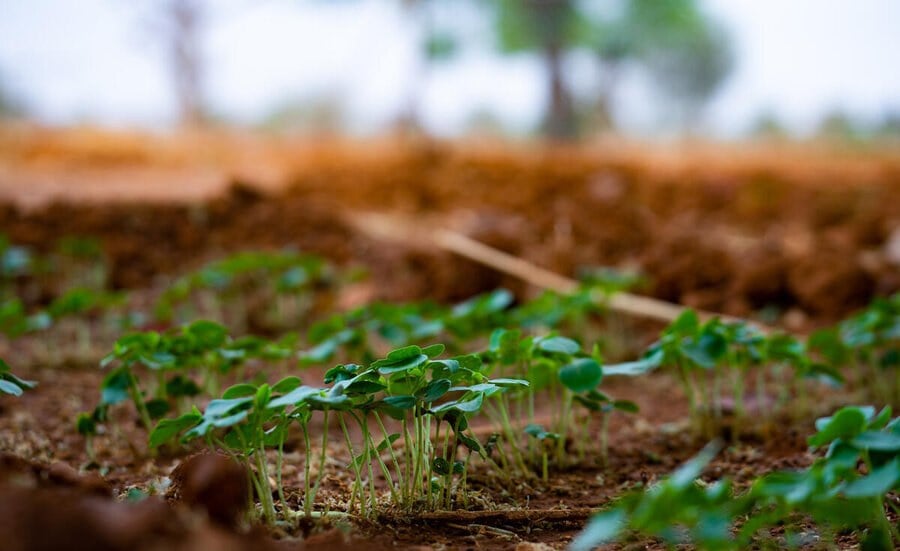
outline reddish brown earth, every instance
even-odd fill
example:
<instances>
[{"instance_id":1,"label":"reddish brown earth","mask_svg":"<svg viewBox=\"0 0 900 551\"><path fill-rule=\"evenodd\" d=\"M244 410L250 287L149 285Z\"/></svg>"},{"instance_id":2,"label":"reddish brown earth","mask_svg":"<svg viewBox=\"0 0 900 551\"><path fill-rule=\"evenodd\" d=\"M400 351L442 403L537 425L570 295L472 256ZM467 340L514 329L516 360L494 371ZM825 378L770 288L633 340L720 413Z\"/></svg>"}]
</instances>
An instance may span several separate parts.
<instances>
[{"instance_id":1,"label":"reddish brown earth","mask_svg":"<svg viewBox=\"0 0 900 551\"><path fill-rule=\"evenodd\" d=\"M398 246L361 234L346 220L356 212L383 211L448 227L563 274L574 275L585 266L640 268L649 281L641 291L674 302L745 316L760 316L799 331L834 321L879 295L900 290L900 269L891 244L900 237L900 155L896 152L824 152L812 149L681 147L655 148L618 145L564 149L414 143L303 144L236 137L182 137L170 140L145 136L7 129L0 133L0 196L9 201L0 210L0 230L13 241L48 251L65 234L99 237L111 267L111 285L139 293L162 286L168 278L235 249L292 247L326 256L337 264L364 266L371 275L365 298L457 300L504 285L524 296L535 291L508 277L445 252ZM664 374L603 383L614 396L636 400L642 412L613 420L610 464L601 466L595 457L542 483L528 480L507 488L483 466L470 477L477 498L469 513L407 519L388 516L373 524L359 523L347 534L342 528L315 527L301 543L293 534L277 534L278 542L257 530L234 529L234 509L243 488L228 485L230 466L215 462L182 468L187 455L147 457L143 433L126 408L117 412L122 430L97 438L98 464L92 466L72 425L76 414L93 406L102 372L92 363L49 364L32 353L26 341L1 343L20 375L40 381L39 387L20 398L0 397L0 538L26 549L47 549L62 541L88 549L156 549L383 548L540 549L540 543L562 548L582 526L589 511L629 488L662 477L704 445L684 432L685 405L674 381ZM804 466L813 460L804 443L814 416L852 398L824 391L817 411L761 429L721 454L706 475L711 479L728 474L740 484L773 469ZM342 451L332 449L324 497L339 503L349 480ZM58 281L24 283L31 304L46 303L57 291ZM133 506L113 500L133 487L159 495ZM294 453L285 486L302 487L300 458ZM171 507L162 500L164 480L179 481L167 491ZM659 326L637 330L642 345Z\"/></svg>"}]
</instances>

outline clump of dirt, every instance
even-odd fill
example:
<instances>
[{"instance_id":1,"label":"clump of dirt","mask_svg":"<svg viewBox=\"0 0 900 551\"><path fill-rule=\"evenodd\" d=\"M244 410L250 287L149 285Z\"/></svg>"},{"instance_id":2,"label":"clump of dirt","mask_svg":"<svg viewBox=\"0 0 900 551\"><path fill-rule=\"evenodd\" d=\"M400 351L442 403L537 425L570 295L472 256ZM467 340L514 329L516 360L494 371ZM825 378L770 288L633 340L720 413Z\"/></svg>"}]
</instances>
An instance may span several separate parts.
<instances>
[{"instance_id":1,"label":"clump of dirt","mask_svg":"<svg viewBox=\"0 0 900 551\"><path fill-rule=\"evenodd\" d=\"M799 306L814 315L829 318L839 317L849 309L862 307L872 299L876 284L876 279L862 267L852 251L834 251L820 250L815 254L798 260L789 268L788 279L790 288Z\"/></svg>"},{"instance_id":2,"label":"clump of dirt","mask_svg":"<svg viewBox=\"0 0 900 551\"><path fill-rule=\"evenodd\" d=\"M250 494L248 475L243 467L224 455L208 453L203 453L188 458L180 463L171 473L171 484L165 496L168 500L182 503L191 509L204 511L212 521L226 528L237 528L246 511Z\"/></svg>"},{"instance_id":3,"label":"clump of dirt","mask_svg":"<svg viewBox=\"0 0 900 551\"><path fill-rule=\"evenodd\" d=\"M721 310L726 299L725 292L735 275L735 265L728 253L723 249L710 244L700 234L689 234L658 243L648 252L643 264L648 273L653 274L652 294L669 301L683 303L689 306L715 311Z\"/></svg>"},{"instance_id":4,"label":"clump of dirt","mask_svg":"<svg viewBox=\"0 0 900 551\"><path fill-rule=\"evenodd\" d=\"M338 264L356 263L369 269L377 298L392 300L432 299L449 302L503 285L524 293L523 286L489 269L446 253L384 243L361 234L345 221L356 211L385 210L465 232L491 245L569 276L588 266L639 268L647 275L654 296L742 316L772 306L783 312L801 308L814 323L828 323L862 305L874 292L887 293L900 289L896 270L882 258L891 229L900 225L900 167L888 165L858 181L848 181L854 172L785 171L683 167L673 172L624 159L610 160L564 149L527 152L511 150L465 150L433 142L392 150L377 158L355 150L325 151L294 171L293 185L283 192L266 193L241 178L219 197L191 204L91 204L57 203L26 212L10 205L0 206L0 227L13 241L44 251L53 249L63 234L99 237L110 267L111 286L119 290L147 287L208 260L240 249L292 247L327 257ZM29 303L45 303L59 292L57 281L23 295ZM821 247L839 247L843 259L822 260ZM876 261L864 266L854 259L866 250Z\"/></svg>"},{"instance_id":5,"label":"clump of dirt","mask_svg":"<svg viewBox=\"0 0 900 551\"><path fill-rule=\"evenodd\" d=\"M171 549L178 550L221 549L239 551L262 551L276 548L275 543L261 532L242 533L205 521L204 517L188 514L185 509L171 507L158 497L149 497L135 503L125 503L114 499L108 486L98 484L95 476L81 477L69 466L46 466L29 462L21 458L4 456L0 460L0 539L9 551L38 551L53 549L112 551ZM211 517L218 506L208 511Z\"/></svg>"}]
</instances>

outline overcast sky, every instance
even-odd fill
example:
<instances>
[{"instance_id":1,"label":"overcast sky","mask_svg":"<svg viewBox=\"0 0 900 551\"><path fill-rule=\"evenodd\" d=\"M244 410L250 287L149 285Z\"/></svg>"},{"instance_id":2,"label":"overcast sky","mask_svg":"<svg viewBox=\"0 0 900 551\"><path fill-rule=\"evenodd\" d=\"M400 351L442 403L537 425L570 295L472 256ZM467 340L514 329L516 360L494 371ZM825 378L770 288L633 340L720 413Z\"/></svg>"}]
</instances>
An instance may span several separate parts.
<instances>
[{"instance_id":1,"label":"overcast sky","mask_svg":"<svg viewBox=\"0 0 900 551\"><path fill-rule=\"evenodd\" d=\"M374 132L393 118L401 107L412 78L414 29L400 14L396 0L325 1L295 0L209 0L212 10L203 46L208 60L207 91L215 110L245 123L260 119L276 105L301 98L333 97L344 106L354 129ZM900 0L702 0L702 5L731 31L737 55L737 68L709 106L706 119L711 131L724 136L740 134L763 110L775 113L798 132L809 131L824 114L838 108L873 121L888 111L900 112ZM165 126L173 120L175 109L161 47L148 22L154 0L0 0L0 71L4 86L25 99L33 112L49 123L99 122L104 124ZM513 128L523 130L536 124L545 100L541 65L529 55L503 59L491 53L489 38L478 32L479 21L472 19L472 37L476 37L459 58L434 70L422 92L423 115L430 129L444 135L458 134L477 111L489 111ZM620 114L623 125L634 132L648 132L656 121L651 98L637 89L624 91ZM588 56L574 55L568 69L576 90L592 87L595 68Z\"/></svg>"}]
</instances>

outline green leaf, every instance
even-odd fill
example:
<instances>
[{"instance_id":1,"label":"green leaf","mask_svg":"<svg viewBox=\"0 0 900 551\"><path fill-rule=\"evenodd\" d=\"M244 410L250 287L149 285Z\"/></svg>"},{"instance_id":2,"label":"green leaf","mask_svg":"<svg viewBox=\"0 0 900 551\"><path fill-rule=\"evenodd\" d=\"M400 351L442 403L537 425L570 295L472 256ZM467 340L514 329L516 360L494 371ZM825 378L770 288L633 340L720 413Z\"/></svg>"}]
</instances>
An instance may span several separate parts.
<instances>
[{"instance_id":1,"label":"green leaf","mask_svg":"<svg viewBox=\"0 0 900 551\"><path fill-rule=\"evenodd\" d=\"M336 383L354 378L361 366L354 364L347 364L345 365L339 365L332 368L327 371L324 376L324 382L327 384Z\"/></svg>"},{"instance_id":2,"label":"green leaf","mask_svg":"<svg viewBox=\"0 0 900 551\"><path fill-rule=\"evenodd\" d=\"M386 438L381 441L376 448L377 452L383 452L389 448L392 444L400 438L401 434L399 433L392 433Z\"/></svg>"},{"instance_id":3,"label":"green leaf","mask_svg":"<svg viewBox=\"0 0 900 551\"><path fill-rule=\"evenodd\" d=\"M482 406L484 397L483 393L478 393L473 397L466 400L458 400L444 403L431 410L435 413L445 412L451 410L455 410L466 413L474 413L480 410Z\"/></svg>"},{"instance_id":4,"label":"green leaf","mask_svg":"<svg viewBox=\"0 0 900 551\"><path fill-rule=\"evenodd\" d=\"M418 346L413 345L393 350L387 354L385 361L389 363L397 362L417 357L423 353L422 349Z\"/></svg>"},{"instance_id":5,"label":"green leaf","mask_svg":"<svg viewBox=\"0 0 900 551\"><path fill-rule=\"evenodd\" d=\"M625 400L614 400L611 404L614 409L628 413L637 413L639 410L639 406L635 403L631 401Z\"/></svg>"},{"instance_id":6,"label":"green leaf","mask_svg":"<svg viewBox=\"0 0 900 551\"><path fill-rule=\"evenodd\" d=\"M444 352L446 348L444 344L439 343L427 347L423 349L421 349L421 353L431 358L438 356Z\"/></svg>"},{"instance_id":7,"label":"green leaf","mask_svg":"<svg viewBox=\"0 0 900 551\"><path fill-rule=\"evenodd\" d=\"M408 410L414 408L416 404L416 397L409 395L398 395L396 396L391 396L385 397L382 401L392 407L404 410Z\"/></svg>"},{"instance_id":8,"label":"green leaf","mask_svg":"<svg viewBox=\"0 0 900 551\"><path fill-rule=\"evenodd\" d=\"M570 551L589 551L603 544L615 541L624 528L627 519L625 511L620 509L614 509L594 516L589 522L585 528L571 543L569 547Z\"/></svg>"},{"instance_id":9,"label":"green leaf","mask_svg":"<svg viewBox=\"0 0 900 551\"><path fill-rule=\"evenodd\" d=\"M156 448L172 439L182 432L200 423L202 419L202 415L196 410L183 415L175 419L167 419L161 420L151 432L149 436L149 444L151 448Z\"/></svg>"},{"instance_id":10,"label":"green leaf","mask_svg":"<svg viewBox=\"0 0 900 551\"><path fill-rule=\"evenodd\" d=\"M546 358L540 358L530 363L527 373L527 378L532 388L536 391L543 389L547 387L557 379L558 363Z\"/></svg>"},{"instance_id":11,"label":"green leaf","mask_svg":"<svg viewBox=\"0 0 900 551\"><path fill-rule=\"evenodd\" d=\"M842 494L849 498L860 498L881 497L888 492L895 488L900 479L900 456L882 466L874 469L869 475L851 482L844 486Z\"/></svg>"},{"instance_id":12,"label":"green leaf","mask_svg":"<svg viewBox=\"0 0 900 551\"><path fill-rule=\"evenodd\" d=\"M253 400L254 396L244 396L242 397L226 399L215 399L209 402L203 414L205 418L214 418L229 414L234 410L238 408L246 408L250 406Z\"/></svg>"},{"instance_id":13,"label":"green leaf","mask_svg":"<svg viewBox=\"0 0 900 551\"><path fill-rule=\"evenodd\" d=\"M844 384L844 377L835 367L820 363L812 363L805 369L801 373L804 378L822 381L834 387L838 387Z\"/></svg>"},{"instance_id":14,"label":"green leaf","mask_svg":"<svg viewBox=\"0 0 900 551\"><path fill-rule=\"evenodd\" d=\"M700 324L699 319L695 311L691 309L685 309L670 325L665 332L669 333L673 333L681 335L685 335L692 334L698 330Z\"/></svg>"},{"instance_id":15,"label":"green leaf","mask_svg":"<svg viewBox=\"0 0 900 551\"><path fill-rule=\"evenodd\" d=\"M423 401L429 403L437 400L447 393L452 385L451 381L448 379L437 379L430 382L420 391Z\"/></svg>"},{"instance_id":16,"label":"green leaf","mask_svg":"<svg viewBox=\"0 0 900 551\"><path fill-rule=\"evenodd\" d=\"M223 399L229 399L251 397L255 395L258 389L255 385L245 383L241 383L232 386L225 390L222 396Z\"/></svg>"},{"instance_id":17,"label":"green leaf","mask_svg":"<svg viewBox=\"0 0 900 551\"><path fill-rule=\"evenodd\" d=\"M458 360L452 359L441 359L437 360L433 360L429 361L426 367L435 370L445 371L451 374L454 373L460 369L460 364Z\"/></svg>"},{"instance_id":18,"label":"green leaf","mask_svg":"<svg viewBox=\"0 0 900 551\"><path fill-rule=\"evenodd\" d=\"M151 419L159 419L168 413L170 407L167 401L162 399L152 399L147 401L146 401L144 405Z\"/></svg>"},{"instance_id":19,"label":"green leaf","mask_svg":"<svg viewBox=\"0 0 900 551\"><path fill-rule=\"evenodd\" d=\"M667 481L674 488L679 489L687 487L697 479L706 467L719 452L721 445L717 443L710 443L705 446L696 456L685 463L673 472Z\"/></svg>"},{"instance_id":20,"label":"green leaf","mask_svg":"<svg viewBox=\"0 0 900 551\"><path fill-rule=\"evenodd\" d=\"M387 385L377 381L361 379L359 380L355 380L347 385L344 390L344 393L348 395L365 395L374 394L387 388Z\"/></svg>"},{"instance_id":21,"label":"green leaf","mask_svg":"<svg viewBox=\"0 0 900 551\"><path fill-rule=\"evenodd\" d=\"M15 384L10 381L4 379L0 379L0 392L2 392L14 396L21 396L23 392L22 388Z\"/></svg>"},{"instance_id":22,"label":"green leaf","mask_svg":"<svg viewBox=\"0 0 900 551\"><path fill-rule=\"evenodd\" d=\"M94 435L97 434L97 425L93 415L88 413L83 412L78 414L76 421L76 429L78 433L84 436Z\"/></svg>"},{"instance_id":23,"label":"green leaf","mask_svg":"<svg viewBox=\"0 0 900 551\"><path fill-rule=\"evenodd\" d=\"M644 358L635 361L603 366L603 373L607 376L637 376L642 375L659 367L663 357L661 349L659 352L649 357Z\"/></svg>"},{"instance_id":24,"label":"green leaf","mask_svg":"<svg viewBox=\"0 0 900 551\"><path fill-rule=\"evenodd\" d=\"M900 452L900 434L894 434L889 432L865 431L850 440L850 444L862 450L870 450L886 452Z\"/></svg>"},{"instance_id":25,"label":"green leaf","mask_svg":"<svg viewBox=\"0 0 900 551\"><path fill-rule=\"evenodd\" d=\"M200 392L200 388L195 382L180 374L172 377L166 383L166 393L170 396L174 397L191 396L197 396Z\"/></svg>"},{"instance_id":26,"label":"green leaf","mask_svg":"<svg viewBox=\"0 0 900 551\"><path fill-rule=\"evenodd\" d=\"M460 368L467 369L473 371L480 371L483 365L482 359L478 355L472 354L464 355L452 358L457 361Z\"/></svg>"},{"instance_id":27,"label":"green leaf","mask_svg":"<svg viewBox=\"0 0 900 551\"><path fill-rule=\"evenodd\" d=\"M866 415L862 408L852 406L843 408L830 417L817 420L816 427L819 432L808 438L809 445L815 447L823 446L836 439L848 440L858 435L865 429L868 420L872 415Z\"/></svg>"},{"instance_id":28,"label":"green leaf","mask_svg":"<svg viewBox=\"0 0 900 551\"><path fill-rule=\"evenodd\" d=\"M106 405L114 405L129 399L129 390L131 383L131 374L128 368L123 366L112 371L106 376L101 384L101 404Z\"/></svg>"},{"instance_id":29,"label":"green leaf","mask_svg":"<svg viewBox=\"0 0 900 551\"><path fill-rule=\"evenodd\" d=\"M409 370L419 366L425 363L429 360L428 356L422 353L421 349L417 345L404 348L392 351L386 358L372 363L371 367L378 369L379 373L385 375Z\"/></svg>"},{"instance_id":30,"label":"green leaf","mask_svg":"<svg viewBox=\"0 0 900 551\"><path fill-rule=\"evenodd\" d=\"M300 386L281 396L274 398L268 403L267 407L272 409L281 407L290 406L298 407L305 402L311 397L319 395L322 393L321 389L305 386Z\"/></svg>"},{"instance_id":31,"label":"green leaf","mask_svg":"<svg viewBox=\"0 0 900 551\"><path fill-rule=\"evenodd\" d=\"M560 382L570 390L576 393L586 392L597 387L601 381L603 376L603 371L599 363L595 360L591 358L579 358L560 369L558 375Z\"/></svg>"},{"instance_id":32,"label":"green leaf","mask_svg":"<svg viewBox=\"0 0 900 551\"><path fill-rule=\"evenodd\" d=\"M885 406L877 416L869 422L868 429L873 430L879 430L887 426L891 419L892 414L892 410L891 406Z\"/></svg>"},{"instance_id":33,"label":"green leaf","mask_svg":"<svg viewBox=\"0 0 900 551\"><path fill-rule=\"evenodd\" d=\"M537 348L542 351L552 353L568 355L574 355L581 351L581 346L574 340L563 337L556 336L556 337L543 338L536 341Z\"/></svg>"},{"instance_id":34,"label":"green leaf","mask_svg":"<svg viewBox=\"0 0 900 551\"><path fill-rule=\"evenodd\" d=\"M448 460L442 457L435 457L432 461L432 471L440 475L445 476L451 474L452 470L452 467Z\"/></svg>"},{"instance_id":35,"label":"green leaf","mask_svg":"<svg viewBox=\"0 0 900 551\"><path fill-rule=\"evenodd\" d=\"M204 320L200 320L192 323L187 327L186 332L195 338L203 348L210 349L218 347L224 344L227 337L227 329L223 326L214 322Z\"/></svg>"},{"instance_id":36,"label":"green leaf","mask_svg":"<svg viewBox=\"0 0 900 551\"><path fill-rule=\"evenodd\" d=\"M288 393L296 389L302 385L302 382L300 378L295 376L288 376L275 383L272 387L272 392L276 394L283 394Z\"/></svg>"},{"instance_id":37,"label":"green leaf","mask_svg":"<svg viewBox=\"0 0 900 551\"><path fill-rule=\"evenodd\" d=\"M557 441L560 437L559 434L546 431L543 426L536 424L529 424L524 428L524 432L528 435L533 437L540 441L547 440Z\"/></svg>"},{"instance_id":38,"label":"green leaf","mask_svg":"<svg viewBox=\"0 0 900 551\"><path fill-rule=\"evenodd\" d=\"M521 330L515 330L497 329L491 334L490 341L490 350L498 354L498 358L501 363L505 365L510 365L514 363L518 360L520 353L519 342L521 338Z\"/></svg>"},{"instance_id":39,"label":"green leaf","mask_svg":"<svg viewBox=\"0 0 900 551\"><path fill-rule=\"evenodd\" d=\"M697 338L690 338L682 345L681 349L684 355L697 365L706 369L712 369L723 359L727 351L727 342L723 336L714 332L705 331Z\"/></svg>"},{"instance_id":40,"label":"green leaf","mask_svg":"<svg viewBox=\"0 0 900 551\"><path fill-rule=\"evenodd\" d=\"M460 433L457 433L457 437L460 443L461 443L468 449L474 452L479 453L483 453L483 449L480 443L475 439L464 434Z\"/></svg>"}]
</instances>

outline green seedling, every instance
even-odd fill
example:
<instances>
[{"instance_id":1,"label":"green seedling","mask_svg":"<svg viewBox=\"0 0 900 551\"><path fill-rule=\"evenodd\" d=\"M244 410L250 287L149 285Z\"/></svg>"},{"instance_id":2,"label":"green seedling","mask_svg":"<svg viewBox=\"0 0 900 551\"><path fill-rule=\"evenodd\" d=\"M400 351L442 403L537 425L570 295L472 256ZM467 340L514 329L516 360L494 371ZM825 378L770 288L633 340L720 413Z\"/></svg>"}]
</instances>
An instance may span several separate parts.
<instances>
[{"instance_id":1,"label":"green seedling","mask_svg":"<svg viewBox=\"0 0 900 551\"><path fill-rule=\"evenodd\" d=\"M307 436L310 416L309 400L314 396L324 396L325 391L302 386L298 377L288 377L271 386L264 384L258 386L244 383L227 388L220 399L212 400L201 414L197 408L177 418L161 420L149 434L149 446L155 448L173 441L188 442L194 439L203 439L210 448L223 451L246 466L253 487L260 503L261 518L273 527L278 517L270 481L271 470L267 454L268 449L278 450L274 475L276 483L275 491L285 515L289 517L282 482L283 449L289 426L297 421ZM313 495L309 486L309 468L310 456L309 439L305 438L305 455L307 464L307 491L304 496L304 509L311 514Z\"/></svg>"},{"instance_id":2,"label":"green seedling","mask_svg":"<svg viewBox=\"0 0 900 551\"><path fill-rule=\"evenodd\" d=\"M248 360L256 358L267 360L288 358L290 349L257 337L230 338L222 325L207 321L197 321L178 329L163 334L151 331L127 335L116 341L112 350L101 362L101 367L112 368L102 381L99 404L92 413L82 415L78 422L79 432L87 436L95 433L97 424L106 421L108 408L129 400L133 403L141 421L148 432L152 429L154 420L166 415L169 411L184 412L187 408L186 400L203 392L209 395L217 395L220 377L241 368Z\"/></svg>"},{"instance_id":3,"label":"green seedling","mask_svg":"<svg viewBox=\"0 0 900 551\"><path fill-rule=\"evenodd\" d=\"M30 275L34 267L34 257L31 250L27 247L17 246L11 243L6 235L0 234L0 291L2 291L2 299L7 299L13 292L11 286L16 278Z\"/></svg>"},{"instance_id":4,"label":"green seedling","mask_svg":"<svg viewBox=\"0 0 900 551\"><path fill-rule=\"evenodd\" d=\"M836 534L849 530L859 530L863 549L891 550L900 542L900 532L886 517L887 494L900 488L900 418L891 419L891 410L888 406L879 412L871 407L848 406L833 415L816 421L817 433L808 439L814 449L827 447L827 454L804 471L775 473L765 476L755 483L749 494L762 512L743 526L741 535L747 540L762 527L783 524L790 518L799 514L811 517L825 533L822 539L833 539Z\"/></svg>"},{"instance_id":5,"label":"green seedling","mask_svg":"<svg viewBox=\"0 0 900 551\"><path fill-rule=\"evenodd\" d=\"M205 437L209 446L224 449L243 462L251 462L255 472L265 474L255 481L264 517L268 523L275 519L274 505L265 491L270 470L265 462L265 448L277 448L275 472L277 495L284 504L281 482L282 447L289 428L296 422L302 429L306 461L304 512L309 517L324 470L329 416L337 421L350 456L349 469L355 474L348 509L368 518L377 515L380 499L374 482L378 471L388 483L391 504L408 511L422 507L429 509L454 507L454 494L466 504L466 472L472 453L483 456L483 448L468 431L468 418L478 413L487 397L528 383L506 379L491 380L481 372L481 363L476 356L435 359L444 349L443 344L426 347L411 346L397 349L366 367L346 363L328 370L324 379L329 388L318 389L302 386L297 378L288 378L271 387L242 384L229 388L221 398L210 403L202 414L196 409L178 418L160 421L149 437L151 448L173 441ZM320 410L325 418L318 480L313 485L309 475L312 452L308 427L311 413ZM355 441L346 421L355 421L362 433L361 442ZM460 445L469 451L465 459L456 458ZM399 423L399 432L389 432L388 426ZM402 453L395 450L396 441L403 442Z\"/></svg>"},{"instance_id":6,"label":"green seedling","mask_svg":"<svg viewBox=\"0 0 900 551\"><path fill-rule=\"evenodd\" d=\"M524 432L531 437L538 441L541 447L542 459L541 463L542 467L542 479L545 483L549 480L548 457L548 448L554 449L560 438L560 434L548 432L541 425L535 424L530 424L525 427Z\"/></svg>"},{"instance_id":7,"label":"green seedling","mask_svg":"<svg viewBox=\"0 0 900 551\"><path fill-rule=\"evenodd\" d=\"M860 386L869 398L877 402L895 407L900 406L900 292L888 298L876 299L868 308L833 328L819 331L810 337L809 346L833 368L838 369L849 362L857 368L853 378L854 385Z\"/></svg>"},{"instance_id":8,"label":"green seedling","mask_svg":"<svg viewBox=\"0 0 900 551\"><path fill-rule=\"evenodd\" d=\"M38 384L36 382L21 379L11 372L11 368L4 360L0 359L0 392L14 396L21 396L24 391L32 389Z\"/></svg>"},{"instance_id":9,"label":"green seedling","mask_svg":"<svg viewBox=\"0 0 900 551\"><path fill-rule=\"evenodd\" d=\"M602 464L606 465L608 461L609 435L609 416L616 411L633 414L639 411L638 406L633 402L626 400L615 400L605 394L595 390L589 390L574 396L575 401L594 415L599 415L601 420L600 437L600 457ZM581 437L577 440L579 457L583 459L585 455L585 446L590 440L589 427L588 423L584 423L582 427L583 431Z\"/></svg>"},{"instance_id":10,"label":"green seedling","mask_svg":"<svg viewBox=\"0 0 900 551\"><path fill-rule=\"evenodd\" d=\"M825 380L832 384L841 384L843 378L834 368L810 359L803 344L795 338L782 334L765 335L745 322L725 322L716 318L701 324L693 310L687 310L664 330L659 340L648 349L640 361L607 367L610 373L638 373L661 367L673 369L687 398L692 422L696 432L710 437L722 433L724 416L722 404L726 387L730 385L734 404L730 428L734 440L739 437L748 419L744 403L748 385L755 372L757 398L759 411L754 417L764 419L769 418L777 412L776 408L765 407L768 379L774 376L781 390L780 404L796 411L805 409L805 381L812 379Z\"/></svg>"},{"instance_id":11,"label":"green seedling","mask_svg":"<svg viewBox=\"0 0 900 551\"><path fill-rule=\"evenodd\" d=\"M606 294L598 298L596 283L580 288L572 294L545 293L533 300L514 307L512 293L503 289L480 295L449 308L428 302L405 304L375 303L315 324L310 330L307 339L313 346L302 354L301 359L308 364L323 363L332 360L340 351L349 357L374 358L373 351L378 341L384 341L395 347L418 344L439 338L448 343L448 349L454 352L466 352L465 344L479 337L487 335L499 327L520 327L530 330L559 327L564 325L582 328L589 316L602 311L602 299Z\"/></svg>"},{"instance_id":12,"label":"green seedling","mask_svg":"<svg viewBox=\"0 0 900 551\"><path fill-rule=\"evenodd\" d=\"M503 392L510 386L528 384L523 381L490 380L481 371L481 362L475 356L464 356L447 359L435 359L446 348L439 344L423 348L413 345L391 351L385 358L372 362L368 368L357 366L339 366L327 372L325 381L350 399L350 409L337 415L353 458L351 466L357 476L353 494L358 497L361 514L369 516L376 511L377 497L374 485L374 471L379 470L390 485L392 502L405 510L423 506L428 509L453 506L453 476L461 475L456 493L466 503L465 472L472 453L481 454L483 449L474 437L467 433L469 417L480 411L486 397ZM361 428L363 439L358 454L343 421L345 415L353 419ZM400 423L399 433L388 433L385 415ZM470 452L464 461L456 459L460 443ZM404 454L396 454L391 443L402 438ZM376 444L374 431L380 431L381 442ZM384 451L389 453L390 461L386 462L381 458ZM362 482L365 476L370 481L367 492Z\"/></svg>"},{"instance_id":13,"label":"green seedling","mask_svg":"<svg viewBox=\"0 0 900 551\"><path fill-rule=\"evenodd\" d=\"M25 310L25 306L19 298L11 298L0 303L0 331L9 338L17 338L25 334L46 329L53 325L53 321L49 314L43 311L32 314L28 314Z\"/></svg>"},{"instance_id":14,"label":"green seedling","mask_svg":"<svg viewBox=\"0 0 900 551\"><path fill-rule=\"evenodd\" d=\"M832 416L816 421L818 432L808 439L813 448L828 447L827 454L805 470L773 472L756 480L748 491L738 494L727 479L712 483L700 482L699 476L721 446L712 444L665 480L645 490L620 498L612 508L596 516L573 542L571 549L578 551L621 540L629 533L661 539L670 545L689 544L701 549L735 549L802 546L793 527L809 518L820 529L820 541L833 541L837 534L857 530L863 549L890 550L900 541L900 532L886 517L885 506L897 508L886 500L888 494L900 488L900 418L891 419L891 410L852 406L841 409ZM770 542L775 529L784 534L778 542Z\"/></svg>"},{"instance_id":15,"label":"green seedling","mask_svg":"<svg viewBox=\"0 0 900 551\"><path fill-rule=\"evenodd\" d=\"M527 419L530 425L535 425L535 405L539 394L548 396L556 406L552 410L551 432L544 433L555 435L554 463L563 467L571 460L564 451L568 439L573 438L579 451L578 459L583 460L590 441L590 419L597 414L601 417L601 457L605 464L607 452L608 414L615 410L636 411L634 403L612 400L596 390L603 378L604 371L597 354L590 356L584 353L576 341L560 336L522 337L521 331L498 329L491 336L489 349L483 355L490 363L492 372L502 377L509 376L526 380L528 386L500 396L485 407L492 418L501 428L506 444L503 449L510 457L503 461L527 474L526 463L540 464L543 473L546 461L546 438L535 438L533 433L528 446L528 462L519 449L517 433L510 422L511 412L517 419ZM580 418L573 413L573 404L581 404L589 414Z\"/></svg>"},{"instance_id":16,"label":"green seedling","mask_svg":"<svg viewBox=\"0 0 900 551\"><path fill-rule=\"evenodd\" d=\"M108 262L101 243L96 239L88 237L68 236L58 242L55 254L51 261L54 265L54 272L60 273L62 277L70 286L81 287L100 291L106 287L108 270Z\"/></svg>"},{"instance_id":17,"label":"green seedling","mask_svg":"<svg viewBox=\"0 0 900 551\"><path fill-rule=\"evenodd\" d=\"M155 308L156 318L162 321L191 319L201 312L207 316L225 322L235 330L243 330L247 324L250 302L257 308L261 304L269 304L279 327L286 327L297 322L310 308L310 292L330 284L332 276L330 267L319 257L289 251L279 252L243 252L208 264L199 270L179 278L158 299ZM226 306L231 315L226 319Z\"/></svg>"}]
</instances>

